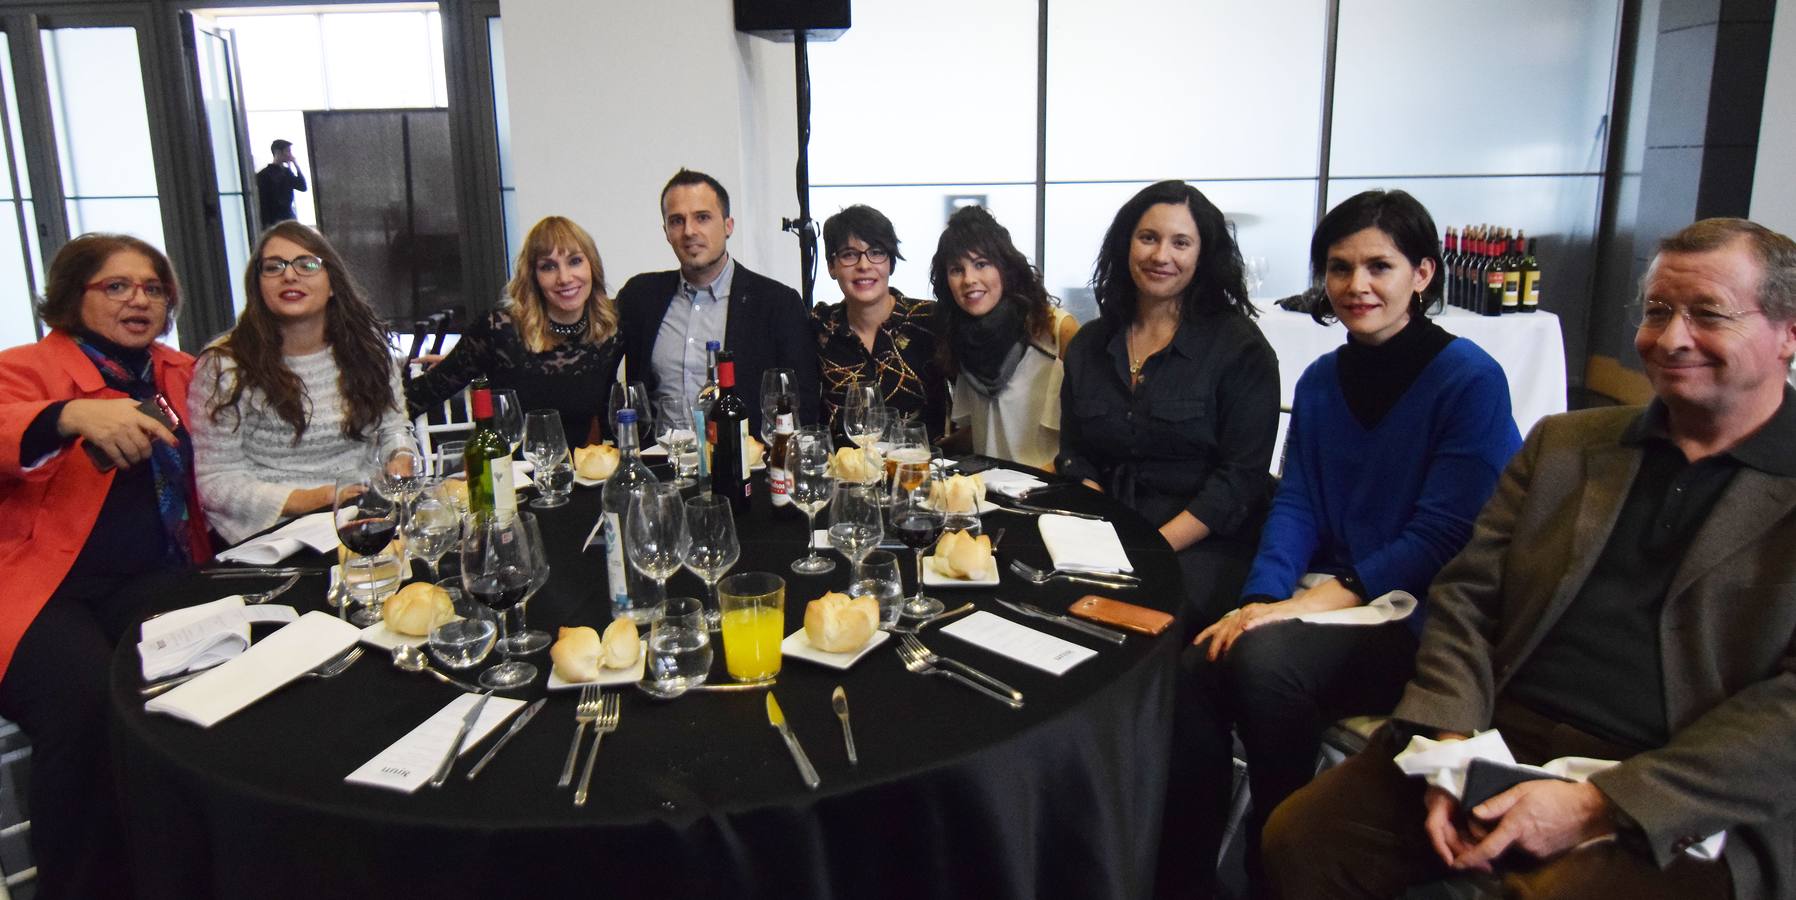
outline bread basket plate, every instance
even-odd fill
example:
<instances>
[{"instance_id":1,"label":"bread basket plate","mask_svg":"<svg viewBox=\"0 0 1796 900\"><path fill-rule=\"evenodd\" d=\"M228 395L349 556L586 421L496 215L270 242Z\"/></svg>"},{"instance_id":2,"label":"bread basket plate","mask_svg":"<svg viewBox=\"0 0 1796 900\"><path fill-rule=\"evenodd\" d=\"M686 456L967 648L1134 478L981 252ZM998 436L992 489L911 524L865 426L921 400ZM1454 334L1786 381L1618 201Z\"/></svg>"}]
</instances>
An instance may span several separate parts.
<instances>
[{"instance_id":1,"label":"bread basket plate","mask_svg":"<svg viewBox=\"0 0 1796 900\"><path fill-rule=\"evenodd\" d=\"M388 652L401 645L422 646L427 642L427 635L405 635L390 629L384 620L361 629L359 642Z\"/></svg>"},{"instance_id":2,"label":"bread basket plate","mask_svg":"<svg viewBox=\"0 0 1796 900\"><path fill-rule=\"evenodd\" d=\"M602 687L609 686L624 686L642 680L645 671L647 646L645 640L635 663L631 666L620 669L602 668L597 678L593 681L575 682L563 680L551 664L547 686L550 691L568 690L596 684Z\"/></svg>"},{"instance_id":3,"label":"bread basket plate","mask_svg":"<svg viewBox=\"0 0 1796 900\"><path fill-rule=\"evenodd\" d=\"M983 515L1002 508L998 503L985 499L980 499L977 504L977 515ZM931 508L939 512L943 511L941 502L931 502ZM963 512L961 513L943 513L947 515L967 515Z\"/></svg>"},{"instance_id":4,"label":"bread basket plate","mask_svg":"<svg viewBox=\"0 0 1796 900\"><path fill-rule=\"evenodd\" d=\"M805 631L801 628L784 639L781 646L783 656L802 660L831 668L846 670L872 650L885 642L891 636L888 632L876 630L858 650L850 653L833 653L819 650L812 646Z\"/></svg>"},{"instance_id":5,"label":"bread basket plate","mask_svg":"<svg viewBox=\"0 0 1796 900\"><path fill-rule=\"evenodd\" d=\"M997 560L994 556L988 576L978 579L965 579L949 577L938 572L930 562L933 557L925 557L923 568L923 587L948 589L965 588L991 588L999 586L1000 582Z\"/></svg>"}]
</instances>

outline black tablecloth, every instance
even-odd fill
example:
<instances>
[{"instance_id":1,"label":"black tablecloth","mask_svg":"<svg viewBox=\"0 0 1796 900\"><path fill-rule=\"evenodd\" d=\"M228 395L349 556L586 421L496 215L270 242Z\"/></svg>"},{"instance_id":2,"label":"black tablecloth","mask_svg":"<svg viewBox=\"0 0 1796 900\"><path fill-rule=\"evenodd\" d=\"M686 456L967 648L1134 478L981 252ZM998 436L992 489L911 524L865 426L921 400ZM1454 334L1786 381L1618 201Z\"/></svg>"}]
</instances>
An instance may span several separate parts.
<instances>
[{"instance_id":1,"label":"black tablecloth","mask_svg":"<svg viewBox=\"0 0 1796 900\"><path fill-rule=\"evenodd\" d=\"M1028 696L1024 709L1014 711L943 678L909 674L891 649L880 647L846 673L787 658L775 693L823 780L819 791L805 791L776 731L767 724L761 692L692 695L666 703L626 689L620 727L603 742L585 809L554 784L571 737L575 692L559 692L474 783L462 778L468 756L445 788L408 795L348 784L343 777L453 699L455 690L423 675L400 672L374 650L338 679L298 681L209 730L143 711L136 648L122 644L113 666L114 738L139 893L145 898L414 896L432 899L526 897L572 888L586 896L773 897L1140 897L1150 891L1168 758L1176 637L1133 637L1120 649L1047 622L1021 621L1100 652L1058 678L929 629L924 643L1012 683ZM571 505L537 512L551 552L552 580L530 604L531 625L604 624L609 618L602 551L578 549L600 510L598 491L577 491ZM802 550L804 519L777 519L760 505L738 523L744 548L736 571L768 570L787 579L787 633L800 627L806 601L847 583L847 566L821 576L795 576L787 566ZM1110 515L1148 588L1115 596L1168 611L1180 608L1179 566L1152 526L1093 492L1065 491L1054 502ZM1020 620L994 602L998 594L1062 609L1087 590L1072 584L1035 587L1005 571L1001 589L933 593ZM1048 562L1032 517L989 512L986 529L1007 528L999 557ZM849 767L828 695L840 683L849 695L860 765ZM196 577L170 608L259 587L259 583ZM303 579L283 600L305 609L321 606L324 577ZM701 596L702 584L684 572L669 582L670 593ZM549 660L541 652L537 682L510 696L542 697ZM725 679L720 646L712 677Z\"/></svg>"}]
</instances>

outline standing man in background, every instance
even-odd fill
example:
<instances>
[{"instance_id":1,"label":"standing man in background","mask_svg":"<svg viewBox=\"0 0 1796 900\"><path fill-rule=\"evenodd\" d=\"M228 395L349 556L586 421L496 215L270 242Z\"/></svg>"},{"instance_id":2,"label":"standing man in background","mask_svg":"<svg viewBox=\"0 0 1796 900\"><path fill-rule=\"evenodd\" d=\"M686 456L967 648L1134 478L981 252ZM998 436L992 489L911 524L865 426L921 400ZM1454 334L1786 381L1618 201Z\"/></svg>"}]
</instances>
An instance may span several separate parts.
<instances>
[{"instance_id":1,"label":"standing man in background","mask_svg":"<svg viewBox=\"0 0 1796 900\"><path fill-rule=\"evenodd\" d=\"M293 206L294 190L305 192L308 188L306 179L294 158L289 140L277 139L270 144L274 160L256 174L256 183L260 214L260 228L265 229L281 221L297 219Z\"/></svg>"}]
</instances>

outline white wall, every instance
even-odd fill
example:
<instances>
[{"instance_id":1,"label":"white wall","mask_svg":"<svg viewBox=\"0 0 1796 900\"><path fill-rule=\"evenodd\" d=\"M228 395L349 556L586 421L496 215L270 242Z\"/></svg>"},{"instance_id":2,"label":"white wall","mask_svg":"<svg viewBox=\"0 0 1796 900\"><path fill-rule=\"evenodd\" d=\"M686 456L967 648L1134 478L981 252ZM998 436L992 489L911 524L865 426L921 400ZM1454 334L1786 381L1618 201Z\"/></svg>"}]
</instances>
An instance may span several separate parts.
<instances>
[{"instance_id":1,"label":"white wall","mask_svg":"<svg viewBox=\"0 0 1796 900\"><path fill-rule=\"evenodd\" d=\"M1791 147L1796 144L1796 3L1781 2L1775 16L1751 208L1752 219L1787 235L1796 235L1796 156L1792 156Z\"/></svg>"},{"instance_id":2,"label":"white wall","mask_svg":"<svg viewBox=\"0 0 1796 900\"><path fill-rule=\"evenodd\" d=\"M731 0L535 0L505 6L503 35L520 219L526 226L549 213L570 216L593 233L613 292L633 273L674 268L677 262L659 227L658 191L681 165L709 172L730 190L735 228L730 251L746 266L797 287L797 238L777 230L780 216L795 216L795 92L792 47L735 32Z\"/></svg>"}]
</instances>

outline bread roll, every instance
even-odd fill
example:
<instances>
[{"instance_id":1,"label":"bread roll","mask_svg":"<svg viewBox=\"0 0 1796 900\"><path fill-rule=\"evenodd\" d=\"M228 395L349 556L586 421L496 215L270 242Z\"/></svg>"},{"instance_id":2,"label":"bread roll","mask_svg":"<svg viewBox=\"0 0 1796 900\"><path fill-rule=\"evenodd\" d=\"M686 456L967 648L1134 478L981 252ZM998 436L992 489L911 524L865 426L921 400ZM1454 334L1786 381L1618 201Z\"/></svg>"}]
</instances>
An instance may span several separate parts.
<instances>
[{"instance_id":1,"label":"bread roll","mask_svg":"<svg viewBox=\"0 0 1796 900\"><path fill-rule=\"evenodd\" d=\"M604 633L602 642L603 646L603 654L602 663L606 668L621 669L634 665L641 654L641 641L634 620L627 617L621 617L613 620Z\"/></svg>"},{"instance_id":2,"label":"bread roll","mask_svg":"<svg viewBox=\"0 0 1796 900\"><path fill-rule=\"evenodd\" d=\"M837 450L832 454L828 466L828 474L838 480L848 482L868 482L883 476L883 464L872 459L859 447L844 447Z\"/></svg>"},{"instance_id":3,"label":"bread roll","mask_svg":"<svg viewBox=\"0 0 1796 900\"><path fill-rule=\"evenodd\" d=\"M577 448L573 452L576 473L579 477L589 480L606 480L616 470L621 458L620 450L608 443Z\"/></svg>"},{"instance_id":4,"label":"bread roll","mask_svg":"<svg viewBox=\"0 0 1796 900\"><path fill-rule=\"evenodd\" d=\"M751 469L763 463L765 452L765 445L758 439L751 435L748 439L749 447L748 457L749 461L749 465Z\"/></svg>"},{"instance_id":5,"label":"bread roll","mask_svg":"<svg viewBox=\"0 0 1796 900\"><path fill-rule=\"evenodd\" d=\"M946 577L964 580L977 580L989 577L995 567L990 539L987 535L972 536L963 531L948 531L939 540L934 553L927 562L937 573Z\"/></svg>"},{"instance_id":6,"label":"bread roll","mask_svg":"<svg viewBox=\"0 0 1796 900\"><path fill-rule=\"evenodd\" d=\"M599 635L593 628L585 626L559 628L557 642L549 649L554 671L562 680L572 683L581 683L595 681L599 675L602 644Z\"/></svg>"},{"instance_id":7,"label":"bread roll","mask_svg":"<svg viewBox=\"0 0 1796 900\"><path fill-rule=\"evenodd\" d=\"M852 599L840 592L830 592L807 604L804 623L807 639L814 648L826 652L841 653L852 652L864 645L878 627L880 614L877 601L872 595L863 595Z\"/></svg>"},{"instance_id":8,"label":"bread roll","mask_svg":"<svg viewBox=\"0 0 1796 900\"><path fill-rule=\"evenodd\" d=\"M389 630L403 635L426 636L437 622L455 617L453 602L447 591L437 585L426 582L414 582L403 587L383 604L382 614Z\"/></svg>"},{"instance_id":9,"label":"bread roll","mask_svg":"<svg viewBox=\"0 0 1796 900\"><path fill-rule=\"evenodd\" d=\"M932 506L945 513L977 513L979 504L984 498L986 492L982 477L978 474L970 475L956 474L932 484L930 501Z\"/></svg>"}]
</instances>

